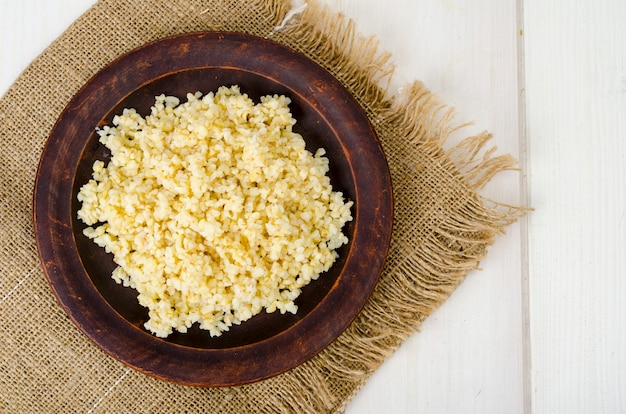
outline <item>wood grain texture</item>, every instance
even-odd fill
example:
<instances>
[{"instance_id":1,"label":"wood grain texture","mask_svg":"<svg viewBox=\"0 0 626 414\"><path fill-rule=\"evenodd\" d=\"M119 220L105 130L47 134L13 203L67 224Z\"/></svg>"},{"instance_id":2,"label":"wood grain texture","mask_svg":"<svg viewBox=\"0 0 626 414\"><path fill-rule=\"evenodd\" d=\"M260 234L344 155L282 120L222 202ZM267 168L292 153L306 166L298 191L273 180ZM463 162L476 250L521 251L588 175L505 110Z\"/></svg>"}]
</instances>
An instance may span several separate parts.
<instances>
[{"instance_id":1,"label":"wood grain texture","mask_svg":"<svg viewBox=\"0 0 626 414\"><path fill-rule=\"evenodd\" d=\"M626 28L626 2L587 0L567 3L556 1L541 2L527 1L525 6L527 130L529 143L529 181L531 201L536 210L529 218L530 335L532 352L531 393L533 413L626 413L626 255L623 250L626 243Z\"/></svg>"}]
</instances>

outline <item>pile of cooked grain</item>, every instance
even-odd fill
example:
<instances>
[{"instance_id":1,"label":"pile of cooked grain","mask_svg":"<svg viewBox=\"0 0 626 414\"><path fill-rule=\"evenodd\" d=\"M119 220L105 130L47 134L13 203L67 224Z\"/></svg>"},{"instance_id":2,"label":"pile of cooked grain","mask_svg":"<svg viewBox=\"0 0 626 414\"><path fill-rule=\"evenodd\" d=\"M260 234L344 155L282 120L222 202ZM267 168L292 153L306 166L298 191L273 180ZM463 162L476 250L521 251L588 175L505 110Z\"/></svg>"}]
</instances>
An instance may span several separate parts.
<instances>
[{"instance_id":1,"label":"pile of cooked grain","mask_svg":"<svg viewBox=\"0 0 626 414\"><path fill-rule=\"evenodd\" d=\"M296 313L294 302L303 287L329 269L337 257L335 249L348 242L341 229L351 219L351 201L345 202L342 193L333 191L328 175L328 161L322 148L314 154L305 149L303 137L291 130L295 123L288 106L290 100L283 96L265 96L258 105L235 86L219 88L216 93L187 95L187 102L181 104L176 97L158 96L149 116L144 119L132 108L113 118L113 125L99 129L100 142L110 149L112 158L106 167L102 161L94 162L92 179L80 189L78 199L82 204L77 216L88 226L83 233L113 255L117 267L112 276L114 280L137 290L139 303L150 310L145 327L159 337L166 337L175 330L183 333L195 323L215 336L265 310Z\"/></svg>"}]
</instances>

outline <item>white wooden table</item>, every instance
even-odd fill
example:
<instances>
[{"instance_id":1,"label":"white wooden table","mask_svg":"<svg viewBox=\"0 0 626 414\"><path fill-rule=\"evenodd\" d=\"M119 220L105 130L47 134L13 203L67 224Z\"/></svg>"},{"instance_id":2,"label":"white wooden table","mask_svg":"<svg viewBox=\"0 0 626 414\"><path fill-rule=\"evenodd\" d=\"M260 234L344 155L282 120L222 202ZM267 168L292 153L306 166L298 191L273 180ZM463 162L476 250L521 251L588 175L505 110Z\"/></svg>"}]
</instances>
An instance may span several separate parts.
<instances>
[{"instance_id":1,"label":"white wooden table","mask_svg":"<svg viewBox=\"0 0 626 414\"><path fill-rule=\"evenodd\" d=\"M626 143L626 1L506 0L324 0L355 20L361 33L377 35L383 49L392 52L397 68L391 90L396 90L415 78L423 81L447 103L456 107L459 122L472 121L476 124L463 133L491 130L500 153L510 153L520 159L522 171L502 173L485 190L486 195L510 204L528 203L536 209L528 218L509 227L506 235L498 239L478 271L472 273L450 299L423 324L422 331L407 341L395 355L380 368L348 407L347 413L626 413ZM91 0L0 0L0 93L4 93L21 70L95 1Z\"/></svg>"}]
</instances>

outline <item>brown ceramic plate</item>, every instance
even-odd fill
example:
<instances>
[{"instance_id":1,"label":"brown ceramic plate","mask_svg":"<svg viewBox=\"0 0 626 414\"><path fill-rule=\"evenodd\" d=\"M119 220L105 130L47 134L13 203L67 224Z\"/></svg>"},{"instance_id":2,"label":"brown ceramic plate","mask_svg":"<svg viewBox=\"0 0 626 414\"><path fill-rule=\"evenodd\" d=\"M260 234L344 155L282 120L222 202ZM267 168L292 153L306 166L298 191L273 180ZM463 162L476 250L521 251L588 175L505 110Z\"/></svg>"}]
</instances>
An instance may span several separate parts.
<instances>
[{"instance_id":1,"label":"brown ceramic plate","mask_svg":"<svg viewBox=\"0 0 626 414\"><path fill-rule=\"evenodd\" d=\"M119 58L92 78L67 105L51 132L41 158L34 191L34 225L39 253L46 276L61 306L83 332L110 355L142 372L166 380L197 386L230 386L261 380L284 372L308 360L339 336L361 310L376 284L387 254L392 228L392 190L387 163L374 131L360 106L341 84L326 71L302 55L274 42L248 35L219 32L207 32L181 35L150 43ZM79 189L90 177L94 159L106 160L110 155L98 141L95 128L111 123L112 117L126 107L134 107L145 117L156 96L162 93L184 97L189 92L217 90L218 86L238 84L254 101L266 94L284 94L293 100L290 106L297 123L294 130L302 134L311 150L324 147L330 161L332 186L354 201L353 220L343 229L350 242L339 250L340 257L330 270L305 288L296 302L299 308L297 314L261 313L215 339L195 326L186 334L175 333L164 339L157 338L143 328L148 312L138 304L135 291L115 283L110 276L115 266L111 257L82 234L84 226L75 216L79 205L76 196Z\"/></svg>"}]
</instances>

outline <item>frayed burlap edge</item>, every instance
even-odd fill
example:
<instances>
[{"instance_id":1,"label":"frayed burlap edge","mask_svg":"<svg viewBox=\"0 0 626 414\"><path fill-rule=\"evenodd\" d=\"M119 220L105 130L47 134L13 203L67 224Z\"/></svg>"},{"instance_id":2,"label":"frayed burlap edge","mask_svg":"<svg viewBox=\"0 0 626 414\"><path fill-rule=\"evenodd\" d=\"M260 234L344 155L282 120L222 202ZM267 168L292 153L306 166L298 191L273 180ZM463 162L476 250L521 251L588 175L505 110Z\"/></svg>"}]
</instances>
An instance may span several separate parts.
<instances>
[{"instance_id":1,"label":"frayed burlap edge","mask_svg":"<svg viewBox=\"0 0 626 414\"><path fill-rule=\"evenodd\" d=\"M5 376L0 378L0 408L7 412L204 412L227 412L302 413L341 412L373 373L393 353L478 265L497 236L526 210L483 198L478 193L496 173L516 167L513 157L495 154L488 132L466 138L448 150L443 148L457 128L453 112L419 81L408 86L401 97L391 97L386 90L394 71L389 54L379 50L376 38L360 36L353 21L310 0L305 10L284 22L292 4L287 0L156 1L149 3L101 0L79 19L22 74L0 102L0 153L2 157L2 231L17 235L10 243L3 243L0 253L3 274L8 275L0 286L1 307L3 322L0 343L13 358L0 363ZM346 86L364 108L378 134L389 162L394 187L395 209L394 233L387 263L376 290L357 319L336 341L308 362L280 376L247 386L205 390L165 383L132 371L103 354L73 327L53 300L37 263L30 217L30 198L37 161L45 139L60 111L82 84L116 56L149 41L170 35L197 30L239 31L272 39L298 50L326 68ZM43 308L44 331L36 324L17 327L8 308L23 312L30 300ZM10 157L11 152L27 136L36 151L16 160ZM113 28L108 38L89 30L109 26ZM24 363L33 357L48 361L47 365ZM65 348L43 347L43 343L56 344Z\"/></svg>"}]
</instances>

